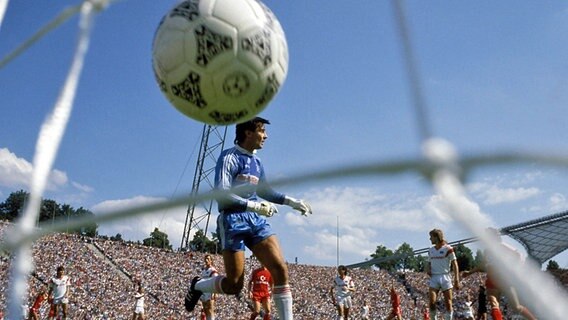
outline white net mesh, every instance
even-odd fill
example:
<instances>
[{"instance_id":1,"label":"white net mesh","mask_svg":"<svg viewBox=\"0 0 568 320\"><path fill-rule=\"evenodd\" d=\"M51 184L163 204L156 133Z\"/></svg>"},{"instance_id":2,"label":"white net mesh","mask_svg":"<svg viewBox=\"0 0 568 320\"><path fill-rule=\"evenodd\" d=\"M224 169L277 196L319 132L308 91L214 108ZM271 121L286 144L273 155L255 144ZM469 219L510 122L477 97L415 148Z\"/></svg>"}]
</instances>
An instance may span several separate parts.
<instances>
[{"instance_id":1,"label":"white net mesh","mask_svg":"<svg viewBox=\"0 0 568 320\"><path fill-rule=\"evenodd\" d=\"M0 29L2 24L2 23L5 13L8 4L8 0L0 0Z\"/></svg>"}]
</instances>

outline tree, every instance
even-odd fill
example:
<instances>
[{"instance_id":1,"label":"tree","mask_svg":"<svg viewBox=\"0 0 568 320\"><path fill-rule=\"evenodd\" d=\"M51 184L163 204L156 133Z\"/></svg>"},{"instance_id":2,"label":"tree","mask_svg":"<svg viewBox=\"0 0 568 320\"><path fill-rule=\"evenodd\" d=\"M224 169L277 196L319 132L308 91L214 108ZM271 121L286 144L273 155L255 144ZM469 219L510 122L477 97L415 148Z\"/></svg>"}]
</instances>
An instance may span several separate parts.
<instances>
[{"instance_id":1,"label":"tree","mask_svg":"<svg viewBox=\"0 0 568 320\"><path fill-rule=\"evenodd\" d=\"M416 267L415 271L418 272L423 272L426 270L426 266L428 262L428 258L425 256L416 256Z\"/></svg>"},{"instance_id":2,"label":"tree","mask_svg":"<svg viewBox=\"0 0 568 320\"><path fill-rule=\"evenodd\" d=\"M26 201L30 193L20 190L16 192L12 192L4 202L0 204L0 218L10 221L14 221L20 214L24 207Z\"/></svg>"},{"instance_id":3,"label":"tree","mask_svg":"<svg viewBox=\"0 0 568 320\"><path fill-rule=\"evenodd\" d=\"M112 236L111 235L110 240L115 241L124 241L121 234L119 233L117 233L116 236Z\"/></svg>"},{"instance_id":4,"label":"tree","mask_svg":"<svg viewBox=\"0 0 568 320\"><path fill-rule=\"evenodd\" d=\"M393 254L393 252L389 249L382 245L378 245L375 251L375 252L370 255L373 259L385 258L385 261L377 263L375 265L382 269L389 271L394 271L395 269L395 265L396 263L394 259L389 259L387 258L392 258Z\"/></svg>"},{"instance_id":5,"label":"tree","mask_svg":"<svg viewBox=\"0 0 568 320\"><path fill-rule=\"evenodd\" d=\"M168 239L168 235L165 233L161 231L156 227L153 232L150 233L150 237L143 240L143 244L147 246L161 248L173 249Z\"/></svg>"},{"instance_id":6,"label":"tree","mask_svg":"<svg viewBox=\"0 0 568 320\"><path fill-rule=\"evenodd\" d=\"M483 251L479 249L476 252L475 258L473 263L473 267L477 268L478 267L483 268L484 266L484 262Z\"/></svg>"},{"instance_id":7,"label":"tree","mask_svg":"<svg viewBox=\"0 0 568 320\"><path fill-rule=\"evenodd\" d=\"M414 256L414 251L412 247L408 243L404 242L395 250L394 255L398 255L403 256L395 262L395 268L398 270L417 270L417 260Z\"/></svg>"},{"instance_id":8,"label":"tree","mask_svg":"<svg viewBox=\"0 0 568 320\"><path fill-rule=\"evenodd\" d=\"M94 214L90 211L81 207L76 210L68 204L60 204L53 200L45 199L41 203L40 210L38 218L38 222L49 223L49 222L54 223L58 219L63 219L67 221L86 216L92 215ZM22 190L11 193L7 199L2 203L0 203L0 219L5 219L9 221L13 221L23 212L26 201L29 195L29 193ZM66 233L74 233L94 237L98 235L98 225L95 223L89 223L75 229L67 229Z\"/></svg>"},{"instance_id":9,"label":"tree","mask_svg":"<svg viewBox=\"0 0 568 320\"><path fill-rule=\"evenodd\" d=\"M195 233L193 238L189 244L192 251L204 252L211 253L220 253L220 249L218 237L216 233L212 233L212 240L207 237L203 231L204 230L198 229Z\"/></svg>"},{"instance_id":10,"label":"tree","mask_svg":"<svg viewBox=\"0 0 568 320\"><path fill-rule=\"evenodd\" d=\"M54 220L63 214L60 206L56 201L48 199L44 199L43 201L42 199L40 210L39 221L42 222L51 220L53 224Z\"/></svg>"},{"instance_id":11,"label":"tree","mask_svg":"<svg viewBox=\"0 0 568 320\"><path fill-rule=\"evenodd\" d=\"M189 243L190 247L192 251L203 252L207 241L208 240L202 229L198 229L195 233L192 240Z\"/></svg>"},{"instance_id":12,"label":"tree","mask_svg":"<svg viewBox=\"0 0 568 320\"><path fill-rule=\"evenodd\" d=\"M74 230L72 230L72 232L80 234L91 237L95 237L98 236L98 226L97 224L93 222L94 223L89 223L82 226L78 229ZM85 216L94 216L93 212L82 207L80 207L76 210L73 210L73 208L70 208L70 212L72 217L75 218L79 218Z\"/></svg>"},{"instance_id":13,"label":"tree","mask_svg":"<svg viewBox=\"0 0 568 320\"><path fill-rule=\"evenodd\" d=\"M212 248L208 252L216 254L220 254L221 252L221 248L219 244L220 242L220 240L217 233L213 232L211 233L212 237L211 242Z\"/></svg>"},{"instance_id":14,"label":"tree","mask_svg":"<svg viewBox=\"0 0 568 320\"><path fill-rule=\"evenodd\" d=\"M469 248L462 244L458 244L455 248L455 253L457 260L459 270L469 270L473 267L474 263L474 260L472 252Z\"/></svg>"},{"instance_id":15,"label":"tree","mask_svg":"<svg viewBox=\"0 0 568 320\"><path fill-rule=\"evenodd\" d=\"M549 260L547 264L546 270L548 271L552 270L556 270L560 269L560 267L558 263L554 260Z\"/></svg>"}]
</instances>

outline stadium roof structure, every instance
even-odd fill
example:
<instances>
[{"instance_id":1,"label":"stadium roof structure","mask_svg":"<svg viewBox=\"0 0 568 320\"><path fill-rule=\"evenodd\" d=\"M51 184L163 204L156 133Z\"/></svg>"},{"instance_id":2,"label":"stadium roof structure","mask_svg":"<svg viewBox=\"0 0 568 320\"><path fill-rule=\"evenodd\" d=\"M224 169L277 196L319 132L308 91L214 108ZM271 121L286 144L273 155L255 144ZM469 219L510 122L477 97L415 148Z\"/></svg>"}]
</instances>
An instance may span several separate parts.
<instances>
[{"instance_id":1,"label":"stadium roof structure","mask_svg":"<svg viewBox=\"0 0 568 320\"><path fill-rule=\"evenodd\" d=\"M501 233L509 236L521 243L527 251L527 254L541 265L546 261L567 249L568 247L568 211L533 220L500 229Z\"/></svg>"},{"instance_id":2,"label":"stadium roof structure","mask_svg":"<svg viewBox=\"0 0 568 320\"><path fill-rule=\"evenodd\" d=\"M518 224L506 227L500 229L501 234L507 235L521 243L527 251L528 256L532 258L541 265L547 260L568 249L568 211L563 212L528 221ZM386 261L402 259L409 255L393 255L393 256L377 258L358 263L347 265L348 268L355 268L368 266L381 263ZM450 243L452 246L474 242L479 239L473 237L455 241ZM428 252L429 248L421 248L413 251L413 255L420 255Z\"/></svg>"}]
</instances>

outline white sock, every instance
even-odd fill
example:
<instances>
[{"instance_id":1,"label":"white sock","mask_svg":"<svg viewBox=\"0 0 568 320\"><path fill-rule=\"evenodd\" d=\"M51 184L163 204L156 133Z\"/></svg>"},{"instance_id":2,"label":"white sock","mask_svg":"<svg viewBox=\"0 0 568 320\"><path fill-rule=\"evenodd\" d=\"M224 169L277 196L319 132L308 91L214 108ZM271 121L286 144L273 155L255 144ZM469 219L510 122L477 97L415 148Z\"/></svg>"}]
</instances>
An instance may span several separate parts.
<instances>
[{"instance_id":1,"label":"white sock","mask_svg":"<svg viewBox=\"0 0 568 320\"><path fill-rule=\"evenodd\" d=\"M210 278L204 279L199 280L195 285L195 289L203 292L212 293L224 293L221 288L221 280L226 277L218 275L220 276L215 276Z\"/></svg>"},{"instance_id":2,"label":"white sock","mask_svg":"<svg viewBox=\"0 0 568 320\"><path fill-rule=\"evenodd\" d=\"M206 320L215 320L215 316L213 315L209 316L208 317L207 315Z\"/></svg>"},{"instance_id":3,"label":"white sock","mask_svg":"<svg viewBox=\"0 0 568 320\"><path fill-rule=\"evenodd\" d=\"M281 285L279 286L274 286L273 297L275 304L280 320L293 320L293 312L292 310L293 300L291 292L289 285Z\"/></svg>"},{"instance_id":4,"label":"white sock","mask_svg":"<svg viewBox=\"0 0 568 320\"><path fill-rule=\"evenodd\" d=\"M452 312L446 313L444 319L447 320L452 320L453 316L453 310Z\"/></svg>"}]
</instances>

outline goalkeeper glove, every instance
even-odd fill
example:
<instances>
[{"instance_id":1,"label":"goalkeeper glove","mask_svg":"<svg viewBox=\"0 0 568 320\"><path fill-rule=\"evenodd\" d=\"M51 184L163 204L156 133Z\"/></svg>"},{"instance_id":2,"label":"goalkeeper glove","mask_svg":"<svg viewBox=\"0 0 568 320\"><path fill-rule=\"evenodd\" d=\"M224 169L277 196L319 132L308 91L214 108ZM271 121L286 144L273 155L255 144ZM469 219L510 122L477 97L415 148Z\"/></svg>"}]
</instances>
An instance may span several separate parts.
<instances>
[{"instance_id":1,"label":"goalkeeper glove","mask_svg":"<svg viewBox=\"0 0 568 320\"><path fill-rule=\"evenodd\" d=\"M259 214L267 217L271 217L276 213L278 212L277 208L271 203L267 201L258 202L252 201L247 201L247 210L255 212Z\"/></svg>"},{"instance_id":2,"label":"goalkeeper glove","mask_svg":"<svg viewBox=\"0 0 568 320\"><path fill-rule=\"evenodd\" d=\"M312 211L311 207L307 202L290 197L286 196L284 202L284 204L289 206L296 210L298 210L303 216L307 216L312 213Z\"/></svg>"}]
</instances>

